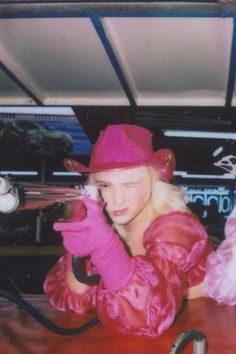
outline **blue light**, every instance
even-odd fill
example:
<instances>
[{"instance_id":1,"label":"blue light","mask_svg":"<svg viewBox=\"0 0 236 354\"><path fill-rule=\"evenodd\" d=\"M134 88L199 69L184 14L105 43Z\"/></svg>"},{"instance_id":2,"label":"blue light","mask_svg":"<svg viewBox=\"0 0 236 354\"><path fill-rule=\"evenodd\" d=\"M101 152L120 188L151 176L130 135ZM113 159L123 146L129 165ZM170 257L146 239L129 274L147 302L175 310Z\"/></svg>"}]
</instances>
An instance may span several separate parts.
<instances>
[{"instance_id":1,"label":"blue light","mask_svg":"<svg viewBox=\"0 0 236 354\"><path fill-rule=\"evenodd\" d=\"M8 175L23 176L37 176L38 174L38 172L36 171L16 171L12 170L14 171L8 170L10 171L4 170L2 170L0 174L3 175Z\"/></svg>"}]
</instances>

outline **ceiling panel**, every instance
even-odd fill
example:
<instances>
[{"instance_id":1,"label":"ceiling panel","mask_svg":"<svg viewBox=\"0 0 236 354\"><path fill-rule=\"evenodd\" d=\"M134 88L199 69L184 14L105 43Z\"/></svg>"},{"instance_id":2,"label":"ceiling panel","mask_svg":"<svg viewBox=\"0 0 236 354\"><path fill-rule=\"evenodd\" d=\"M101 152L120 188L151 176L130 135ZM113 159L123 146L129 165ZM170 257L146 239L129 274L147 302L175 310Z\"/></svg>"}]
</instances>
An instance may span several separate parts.
<instances>
[{"instance_id":1,"label":"ceiling panel","mask_svg":"<svg viewBox=\"0 0 236 354\"><path fill-rule=\"evenodd\" d=\"M230 60L233 28L232 18L162 18L158 17L132 18L103 18L104 27L127 78L136 101L138 105L225 105L225 100Z\"/></svg>"},{"instance_id":2,"label":"ceiling panel","mask_svg":"<svg viewBox=\"0 0 236 354\"><path fill-rule=\"evenodd\" d=\"M229 107L236 104L235 74L236 70L236 5L216 1L212 4L184 2L121 2L95 2L91 4L78 1L71 2L57 1L39 3L38 1L21 2L20 0L12 1L10 5L0 1L0 74L2 79L0 83L0 105L28 105L109 106L166 106L170 107L183 106L200 106Z\"/></svg>"},{"instance_id":3,"label":"ceiling panel","mask_svg":"<svg viewBox=\"0 0 236 354\"><path fill-rule=\"evenodd\" d=\"M0 39L1 49L0 58L16 76L21 75L22 81L40 100L45 105L53 105L108 104L128 105L128 100L122 89L108 58L90 19L86 18L43 18L37 19L4 19L0 20Z\"/></svg>"},{"instance_id":4,"label":"ceiling panel","mask_svg":"<svg viewBox=\"0 0 236 354\"><path fill-rule=\"evenodd\" d=\"M0 104L10 105L14 104L15 105L33 105L34 103L31 98L18 87L16 83L9 78L5 72L0 69Z\"/></svg>"},{"instance_id":5,"label":"ceiling panel","mask_svg":"<svg viewBox=\"0 0 236 354\"><path fill-rule=\"evenodd\" d=\"M0 0L0 106L6 105L19 107L20 105L53 106L72 106L81 125L91 142L95 141L99 133L109 123L130 123L147 127L152 131L156 147L171 147L175 151L177 160L176 178L180 181L192 179L194 174L221 174L213 165L213 152L222 144L220 140L165 136L166 129L184 130L236 132L236 124L236 99L235 75L236 69L236 6L226 0L211 2L175 2L156 1L134 2L116 2L52 1L26 1L14 0L9 3ZM84 143L78 134L78 146ZM57 161L57 169L62 169L62 163ZM22 160L13 161L22 166ZM227 143L227 137L223 143Z\"/></svg>"}]
</instances>

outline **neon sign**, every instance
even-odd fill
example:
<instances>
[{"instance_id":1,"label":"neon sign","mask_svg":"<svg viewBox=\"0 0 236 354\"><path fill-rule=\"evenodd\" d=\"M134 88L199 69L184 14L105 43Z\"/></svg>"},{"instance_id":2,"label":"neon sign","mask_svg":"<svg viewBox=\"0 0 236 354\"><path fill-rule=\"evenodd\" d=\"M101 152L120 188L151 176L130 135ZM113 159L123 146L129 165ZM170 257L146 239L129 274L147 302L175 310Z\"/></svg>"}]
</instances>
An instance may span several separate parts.
<instances>
[{"instance_id":1,"label":"neon sign","mask_svg":"<svg viewBox=\"0 0 236 354\"><path fill-rule=\"evenodd\" d=\"M201 187L185 186L181 187L188 193L189 203L192 204L196 204L201 205L204 209L204 218L207 218L210 209L213 208L217 213L222 214L226 216L230 213L233 208L235 201L236 192L233 188L223 187Z\"/></svg>"}]
</instances>

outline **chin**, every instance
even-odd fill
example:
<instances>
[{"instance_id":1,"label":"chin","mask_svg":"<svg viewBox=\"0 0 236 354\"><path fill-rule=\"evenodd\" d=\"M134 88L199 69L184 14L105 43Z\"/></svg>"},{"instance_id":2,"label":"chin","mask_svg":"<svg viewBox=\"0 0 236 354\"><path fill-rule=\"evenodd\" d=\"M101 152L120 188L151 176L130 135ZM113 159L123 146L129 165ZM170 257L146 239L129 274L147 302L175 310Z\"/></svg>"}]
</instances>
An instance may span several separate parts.
<instances>
[{"instance_id":1,"label":"chin","mask_svg":"<svg viewBox=\"0 0 236 354\"><path fill-rule=\"evenodd\" d=\"M129 223L130 221L130 217L126 216L114 216L112 219L112 221L116 224L121 225L125 225Z\"/></svg>"}]
</instances>

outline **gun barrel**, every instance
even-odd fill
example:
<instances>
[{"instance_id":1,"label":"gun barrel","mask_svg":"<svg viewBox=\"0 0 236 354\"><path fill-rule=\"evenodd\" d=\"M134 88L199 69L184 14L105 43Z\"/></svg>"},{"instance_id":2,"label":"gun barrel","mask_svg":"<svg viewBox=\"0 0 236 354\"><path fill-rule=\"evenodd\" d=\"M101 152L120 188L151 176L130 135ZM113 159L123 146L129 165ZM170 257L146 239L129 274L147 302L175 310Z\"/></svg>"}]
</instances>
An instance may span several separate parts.
<instances>
[{"instance_id":1,"label":"gun barrel","mask_svg":"<svg viewBox=\"0 0 236 354\"><path fill-rule=\"evenodd\" d=\"M54 204L62 202L75 201L81 199L84 194L84 187L74 188L36 184L24 183L17 183L13 182L7 178L0 177L0 212L5 213L10 213L16 211L29 210L42 209Z\"/></svg>"}]
</instances>

